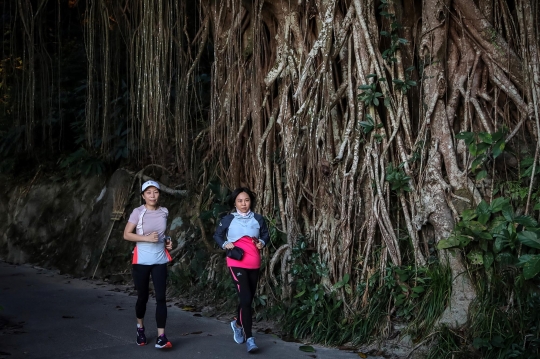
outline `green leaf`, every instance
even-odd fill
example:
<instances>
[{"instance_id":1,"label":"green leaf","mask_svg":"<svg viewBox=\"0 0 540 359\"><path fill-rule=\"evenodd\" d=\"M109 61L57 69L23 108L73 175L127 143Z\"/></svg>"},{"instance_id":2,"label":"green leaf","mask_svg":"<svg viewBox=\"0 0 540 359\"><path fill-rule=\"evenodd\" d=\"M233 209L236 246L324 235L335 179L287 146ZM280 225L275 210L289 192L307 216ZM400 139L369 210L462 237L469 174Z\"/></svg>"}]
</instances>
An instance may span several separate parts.
<instances>
[{"instance_id":1,"label":"green leaf","mask_svg":"<svg viewBox=\"0 0 540 359\"><path fill-rule=\"evenodd\" d=\"M492 338L491 343L494 347L500 348L503 348L504 346L504 342L503 338L499 335L496 335Z\"/></svg>"},{"instance_id":2,"label":"green leaf","mask_svg":"<svg viewBox=\"0 0 540 359\"><path fill-rule=\"evenodd\" d=\"M476 176L476 180L479 181L485 178L486 178L487 175L487 171L483 170L479 172Z\"/></svg>"},{"instance_id":3,"label":"green leaf","mask_svg":"<svg viewBox=\"0 0 540 359\"><path fill-rule=\"evenodd\" d=\"M299 349L300 351L314 353L312 352L316 352L316 351L312 346L302 345L304 346L300 346Z\"/></svg>"},{"instance_id":4,"label":"green leaf","mask_svg":"<svg viewBox=\"0 0 540 359\"><path fill-rule=\"evenodd\" d=\"M487 228L486 226L477 221L469 221L466 228L476 235L478 235L482 232L486 230Z\"/></svg>"},{"instance_id":5,"label":"green leaf","mask_svg":"<svg viewBox=\"0 0 540 359\"><path fill-rule=\"evenodd\" d=\"M478 221L483 224L486 224L489 219L491 215L491 210L489 206L486 201L482 200L480 204L478 206L476 210L476 212L478 216Z\"/></svg>"},{"instance_id":6,"label":"green leaf","mask_svg":"<svg viewBox=\"0 0 540 359\"><path fill-rule=\"evenodd\" d=\"M460 245L462 248L466 246L471 242L472 238L469 236L459 235L461 236L458 236L459 241Z\"/></svg>"},{"instance_id":7,"label":"green leaf","mask_svg":"<svg viewBox=\"0 0 540 359\"><path fill-rule=\"evenodd\" d=\"M540 240L535 232L527 231L522 231L517 234L517 236L519 241L529 247L540 249Z\"/></svg>"},{"instance_id":8,"label":"green leaf","mask_svg":"<svg viewBox=\"0 0 540 359\"><path fill-rule=\"evenodd\" d=\"M461 139L465 141L466 145L469 146L474 140L475 139L474 134L473 132L460 132L462 133L458 133L455 137L458 139Z\"/></svg>"},{"instance_id":9,"label":"green leaf","mask_svg":"<svg viewBox=\"0 0 540 359\"><path fill-rule=\"evenodd\" d=\"M498 131L492 134L492 140L495 142L497 142L503 138L504 134L504 132L502 131Z\"/></svg>"},{"instance_id":10,"label":"green leaf","mask_svg":"<svg viewBox=\"0 0 540 359\"><path fill-rule=\"evenodd\" d=\"M473 344L474 348L479 349L481 349L485 347L489 350L492 348L490 343L488 339L476 337L475 339L474 337Z\"/></svg>"},{"instance_id":11,"label":"green leaf","mask_svg":"<svg viewBox=\"0 0 540 359\"><path fill-rule=\"evenodd\" d=\"M369 134L374 128L374 124L367 121L363 121L359 123L361 124L359 125L363 128L363 132L366 134Z\"/></svg>"},{"instance_id":12,"label":"green leaf","mask_svg":"<svg viewBox=\"0 0 540 359\"><path fill-rule=\"evenodd\" d=\"M469 151L472 156L476 156L477 154L477 147L476 143L472 142L474 143L469 144L468 149L469 147Z\"/></svg>"},{"instance_id":13,"label":"green leaf","mask_svg":"<svg viewBox=\"0 0 540 359\"><path fill-rule=\"evenodd\" d=\"M490 145L484 142L479 142L481 143L477 144L477 155L485 153L490 146Z\"/></svg>"},{"instance_id":14,"label":"green leaf","mask_svg":"<svg viewBox=\"0 0 540 359\"><path fill-rule=\"evenodd\" d=\"M505 248L508 243L508 240L507 240L502 237L497 236L495 240L493 249L495 253L499 253L500 252Z\"/></svg>"},{"instance_id":15,"label":"green leaf","mask_svg":"<svg viewBox=\"0 0 540 359\"><path fill-rule=\"evenodd\" d=\"M492 135L486 132L479 132L478 135L479 139L485 143L490 144L494 143L493 142Z\"/></svg>"},{"instance_id":16,"label":"green leaf","mask_svg":"<svg viewBox=\"0 0 540 359\"><path fill-rule=\"evenodd\" d=\"M531 279L537 276L540 271L540 255L534 255L529 258L529 259L525 264L523 269L523 273L524 277L526 280Z\"/></svg>"},{"instance_id":17,"label":"green leaf","mask_svg":"<svg viewBox=\"0 0 540 359\"><path fill-rule=\"evenodd\" d=\"M463 211L462 216L463 221L469 221L477 217L477 215L474 210L472 210L468 209L468 210Z\"/></svg>"},{"instance_id":18,"label":"green leaf","mask_svg":"<svg viewBox=\"0 0 540 359\"><path fill-rule=\"evenodd\" d=\"M500 211L509 203L507 198L502 197L498 197L493 200L491 204L491 212L494 213Z\"/></svg>"},{"instance_id":19,"label":"green leaf","mask_svg":"<svg viewBox=\"0 0 540 359\"><path fill-rule=\"evenodd\" d=\"M533 210L540 210L540 203L538 203L534 206Z\"/></svg>"},{"instance_id":20,"label":"green leaf","mask_svg":"<svg viewBox=\"0 0 540 359\"><path fill-rule=\"evenodd\" d=\"M425 288L422 286L418 286L411 288L412 291L416 293L421 293L425 291Z\"/></svg>"},{"instance_id":21,"label":"green leaf","mask_svg":"<svg viewBox=\"0 0 540 359\"><path fill-rule=\"evenodd\" d=\"M210 220L213 216L213 212L211 211L205 211L200 213L199 217L203 222L206 221Z\"/></svg>"},{"instance_id":22,"label":"green leaf","mask_svg":"<svg viewBox=\"0 0 540 359\"><path fill-rule=\"evenodd\" d=\"M504 141L503 144L499 146L495 145L492 150L493 157L496 158L503 152L504 148Z\"/></svg>"},{"instance_id":23,"label":"green leaf","mask_svg":"<svg viewBox=\"0 0 540 359\"><path fill-rule=\"evenodd\" d=\"M502 209L502 213L506 220L510 222L513 222L514 220L514 213L513 209L511 205L507 204Z\"/></svg>"},{"instance_id":24,"label":"green leaf","mask_svg":"<svg viewBox=\"0 0 540 359\"><path fill-rule=\"evenodd\" d=\"M445 249L459 247L459 245L460 243L458 238L454 237L449 237L448 239L444 239L439 241L437 245L438 250Z\"/></svg>"},{"instance_id":25,"label":"green leaf","mask_svg":"<svg viewBox=\"0 0 540 359\"><path fill-rule=\"evenodd\" d=\"M471 169L472 171L476 170L477 167L482 164L486 157L484 154L481 155L475 158L471 164Z\"/></svg>"},{"instance_id":26,"label":"green leaf","mask_svg":"<svg viewBox=\"0 0 540 359\"><path fill-rule=\"evenodd\" d=\"M493 238L493 234L491 232L487 231L483 231L475 234L482 239L488 240L492 240Z\"/></svg>"},{"instance_id":27,"label":"green leaf","mask_svg":"<svg viewBox=\"0 0 540 359\"><path fill-rule=\"evenodd\" d=\"M219 218L219 215L229 210L229 207L221 204L215 204L213 210L213 214L215 218Z\"/></svg>"},{"instance_id":28,"label":"green leaf","mask_svg":"<svg viewBox=\"0 0 540 359\"><path fill-rule=\"evenodd\" d=\"M471 251L467 256L467 257L471 262L472 264L476 265L480 265L484 264L483 258L483 254L482 252L478 250L473 250L475 251Z\"/></svg>"},{"instance_id":29,"label":"green leaf","mask_svg":"<svg viewBox=\"0 0 540 359\"><path fill-rule=\"evenodd\" d=\"M516 258L511 253L507 252L503 252L499 254L498 254L496 258L496 261L503 265L514 265L516 261Z\"/></svg>"},{"instance_id":30,"label":"green leaf","mask_svg":"<svg viewBox=\"0 0 540 359\"><path fill-rule=\"evenodd\" d=\"M494 261L494 256L492 252L485 252L483 256L483 261L485 269L488 270L492 265Z\"/></svg>"},{"instance_id":31,"label":"green leaf","mask_svg":"<svg viewBox=\"0 0 540 359\"><path fill-rule=\"evenodd\" d=\"M536 227L538 226L538 222L536 220L529 216L525 215L520 215L515 218L514 221L515 222L522 225L526 227Z\"/></svg>"}]
</instances>

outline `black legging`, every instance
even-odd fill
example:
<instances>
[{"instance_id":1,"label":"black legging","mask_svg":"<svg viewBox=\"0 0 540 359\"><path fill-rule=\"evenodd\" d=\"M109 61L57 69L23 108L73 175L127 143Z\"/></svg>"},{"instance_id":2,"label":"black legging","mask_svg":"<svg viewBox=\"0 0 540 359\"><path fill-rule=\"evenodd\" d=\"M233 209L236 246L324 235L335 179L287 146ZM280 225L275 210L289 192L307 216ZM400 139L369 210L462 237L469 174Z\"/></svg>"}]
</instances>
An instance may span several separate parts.
<instances>
[{"instance_id":1,"label":"black legging","mask_svg":"<svg viewBox=\"0 0 540 359\"><path fill-rule=\"evenodd\" d=\"M246 338L252 337L252 314L251 309L252 303L256 290L259 274L259 269L250 269L235 267L229 267L232 278L236 287L240 302L237 309L237 324L243 327Z\"/></svg>"},{"instance_id":2,"label":"black legging","mask_svg":"<svg viewBox=\"0 0 540 359\"><path fill-rule=\"evenodd\" d=\"M156 301L156 320L158 328L165 328L167 315L166 296L167 264L145 265L137 264L133 264L133 271L132 271L135 287L138 293L138 297L135 308L137 319L143 319L146 312L146 306L149 296L149 284L150 274L152 277Z\"/></svg>"}]
</instances>

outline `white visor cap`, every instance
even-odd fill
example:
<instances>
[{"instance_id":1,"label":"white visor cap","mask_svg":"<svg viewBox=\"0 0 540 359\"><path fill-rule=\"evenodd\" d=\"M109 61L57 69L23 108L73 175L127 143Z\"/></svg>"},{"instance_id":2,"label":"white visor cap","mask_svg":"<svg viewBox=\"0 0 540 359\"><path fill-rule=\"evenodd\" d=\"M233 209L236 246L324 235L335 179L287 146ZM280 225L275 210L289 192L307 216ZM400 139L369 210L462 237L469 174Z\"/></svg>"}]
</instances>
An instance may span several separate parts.
<instances>
[{"instance_id":1,"label":"white visor cap","mask_svg":"<svg viewBox=\"0 0 540 359\"><path fill-rule=\"evenodd\" d=\"M156 189L160 190L160 185L156 182L151 180L149 181L148 181L143 184L141 189L141 193L145 191L147 188L152 186L158 188Z\"/></svg>"}]
</instances>

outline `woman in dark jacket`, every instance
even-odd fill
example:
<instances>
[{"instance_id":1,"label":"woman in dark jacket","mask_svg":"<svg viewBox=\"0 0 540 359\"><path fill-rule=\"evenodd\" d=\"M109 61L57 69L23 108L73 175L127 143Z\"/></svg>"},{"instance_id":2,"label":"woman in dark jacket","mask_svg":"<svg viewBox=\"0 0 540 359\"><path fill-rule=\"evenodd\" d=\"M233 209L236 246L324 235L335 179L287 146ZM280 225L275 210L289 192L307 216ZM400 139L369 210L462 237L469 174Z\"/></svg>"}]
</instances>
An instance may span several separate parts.
<instances>
[{"instance_id":1,"label":"woman in dark jacket","mask_svg":"<svg viewBox=\"0 0 540 359\"><path fill-rule=\"evenodd\" d=\"M259 251L268 244L270 239L268 229L264 219L261 215L253 212L255 205L255 197L248 188L243 187L235 189L230 197L230 204L235 210L221 219L214 234L214 238L220 248L228 250L227 265L239 296L240 302L237 309L237 318L231 322L235 342L239 344L246 342L247 352L255 352L258 348L255 343L252 333L252 315L251 308L257 285L261 260ZM241 258L236 255L243 252Z\"/></svg>"}]
</instances>

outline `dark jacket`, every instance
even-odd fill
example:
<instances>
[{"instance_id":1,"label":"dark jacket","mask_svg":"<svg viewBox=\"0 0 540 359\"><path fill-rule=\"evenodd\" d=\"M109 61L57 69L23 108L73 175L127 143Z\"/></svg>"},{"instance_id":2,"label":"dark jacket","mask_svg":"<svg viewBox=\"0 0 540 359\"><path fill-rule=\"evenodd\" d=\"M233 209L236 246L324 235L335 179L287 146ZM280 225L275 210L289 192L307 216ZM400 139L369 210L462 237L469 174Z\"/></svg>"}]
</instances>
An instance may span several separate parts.
<instances>
[{"instance_id":1,"label":"dark jacket","mask_svg":"<svg viewBox=\"0 0 540 359\"><path fill-rule=\"evenodd\" d=\"M213 237L216 242L221 249L223 246L227 242L227 233L230 225L234 218L234 214L228 214L221 219L218 224L215 232ZM259 224L259 239L264 243L264 247L270 243L270 238L268 228L264 219L262 215L254 213L254 218Z\"/></svg>"}]
</instances>

